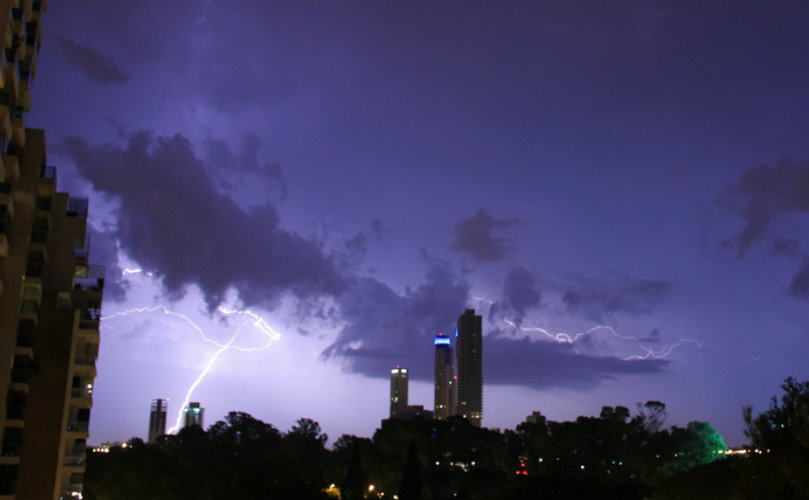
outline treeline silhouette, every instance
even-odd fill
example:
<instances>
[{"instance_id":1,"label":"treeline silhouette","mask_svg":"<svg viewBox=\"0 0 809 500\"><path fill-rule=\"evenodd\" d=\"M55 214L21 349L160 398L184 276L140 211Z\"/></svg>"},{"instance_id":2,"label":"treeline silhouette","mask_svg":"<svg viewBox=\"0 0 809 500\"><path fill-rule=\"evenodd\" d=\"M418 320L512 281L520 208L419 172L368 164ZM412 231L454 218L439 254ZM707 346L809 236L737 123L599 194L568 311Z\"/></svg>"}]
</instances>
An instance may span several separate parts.
<instances>
[{"instance_id":1,"label":"treeline silhouette","mask_svg":"<svg viewBox=\"0 0 809 500\"><path fill-rule=\"evenodd\" d=\"M727 454L724 442L708 422L691 422L685 427L664 428L666 405L653 400L639 406L634 417L626 407L604 407L599 417L580 417L572 422L552 422L535 413L534 421L503 431L477 428L460 418L424 421L385 420L371 439L343 434L329 451L326 447L327 438L316 421L302 418L286 433L245 413L233 412L206 431L193 425L150 445L136 438L105 453L89 452L84 485L86 499L127 498L178 499L251 498L383 498L388 499L447 498L809 498L809 383L787 378L780 401L773 396L769 410L754 416L751 407L743 411L751 446L746 454Z\"/></svg>"}]
</instances>

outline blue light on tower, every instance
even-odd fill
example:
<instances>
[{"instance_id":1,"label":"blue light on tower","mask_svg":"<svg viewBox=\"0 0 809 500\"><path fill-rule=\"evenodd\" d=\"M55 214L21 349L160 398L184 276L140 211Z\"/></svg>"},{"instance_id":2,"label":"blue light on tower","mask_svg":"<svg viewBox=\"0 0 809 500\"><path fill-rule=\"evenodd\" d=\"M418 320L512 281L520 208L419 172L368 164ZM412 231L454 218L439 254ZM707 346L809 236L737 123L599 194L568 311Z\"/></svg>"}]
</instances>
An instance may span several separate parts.
<instances>
[{"instance_id":1,"label":"blue light on tower","mask_svg":"<svg viewBox=\"0 0 809 500\"><path fill-rule=\"evenodd\" d=\"M434 345L436 346L443 345L450 346L451 342L450 338L442 335L440 335L435 337L434 341Z\"/></svg>"}]
</instances>

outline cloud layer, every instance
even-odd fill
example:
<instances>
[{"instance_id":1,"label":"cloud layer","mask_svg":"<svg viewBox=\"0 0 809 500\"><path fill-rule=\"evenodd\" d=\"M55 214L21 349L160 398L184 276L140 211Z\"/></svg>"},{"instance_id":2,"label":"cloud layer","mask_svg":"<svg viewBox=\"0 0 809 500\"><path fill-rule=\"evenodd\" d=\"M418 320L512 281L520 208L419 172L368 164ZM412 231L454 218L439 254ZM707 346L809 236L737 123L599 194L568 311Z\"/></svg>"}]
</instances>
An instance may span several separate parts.
<instances>
[{"instance_id":1,"label":"cloud layer","mask_svg":"<svg viewBox=\"0 0 809 500\"><path fill-rule=\"evenodd\" d=\"M723 241L723 246L736 249L738 257L743 258L754 243L772 238L771 253L794 255L796 241L779 237L773 227L775 220L782 215L792 213L809 213L809 160L798 165L786 157L773 167L767 165L746 169L737 184L731 188L730 193L738 203L731 205L731 209L745 220L745 224L741 231Z\"/></svg>"},{"instance_id":2,"label":"cloud layer","mask_svg":"<svg viewBox=\"0 0 809 500\"><path fill-rule=\"evenodd\" d=\"M156 137L147 131L128 134L124 145L105 144L98 146L76 137L66 139L61 147L97 191L104 193L119 203L117 232L121 249L141 265L157 275L170 293L181 294L185 285L198 284L210 305L219 303L230 286L235 287L246 304L268 304L287 291L301 297L337 292L342 288L342 278L320 243L280 227L278 214L271 204L244 209L220 191L208 175L205 162L196 155L189 141L180 134L169 137Z\"/></svg>"},{"instance_id":3,"label":"cloud layer","mask_svg":"<svg viewBox=\"0 0 809 500\"><path fill-rule=\"evenodd\" d=\"M62 36L56 36L55 40L62 56L69 64L78 70L91 80L101 84L123 84L129 80L129 75L118 65L114 59L101 53L96 49Z\"/></svg>"},{"instance_id":4,"label":"cloud layer","mask_svg":"<svg viewBox=\"0 0 809 500\"><path fill-rule=\"evenodd\" d=\"M455 237L451 247L458 251L467 253L477 261L494 261L501 260L510 252L510 247L506 239L495 237L492 233L496 230L515 226L520 224L520 220L512 219L496 220L484 209L479 209L474 216L459 222L456 226L454 232Z\"/></svg>"}]
</instances>

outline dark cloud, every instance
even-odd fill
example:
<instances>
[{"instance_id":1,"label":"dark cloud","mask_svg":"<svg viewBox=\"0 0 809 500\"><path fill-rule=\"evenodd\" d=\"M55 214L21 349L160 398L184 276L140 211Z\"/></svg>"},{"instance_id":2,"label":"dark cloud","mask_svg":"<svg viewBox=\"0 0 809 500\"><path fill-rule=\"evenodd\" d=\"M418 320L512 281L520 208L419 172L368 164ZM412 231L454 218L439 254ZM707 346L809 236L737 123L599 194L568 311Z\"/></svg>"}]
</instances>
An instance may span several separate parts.
<instances>
[{"instance_id":1,"label":"dark cloud","mask_svg":"<svg viewBox=\"0 0 809 500\"><path fill-rule=\"evenodd\" d=\"M390 234L392 230L383 224L385 223L378 219L374 219L371 224L371 233L375 236L377 240L381 240L389 234Z\"/></svg>"},{"instance_id":2,"label":"dark cloud","mask_svg":"<svg viewBox=\"0 0 809 500\"><path fill-rule=\"evenodd\" d=\"M793 257L797 255L799 250L799 244L797 240L793 238L784 238L776 237L773 241L770 250L770 256L778 256Z\"/></svg>"},{"instance_id":3,"label":"dark cloud","mask_svg":"<svg viewBox=\"0 0 809 500\"><path fill-rule=\"evenodd\" d=\"M809 212L809 161L797 165L789 159L783 159L774 167L765 165L745 170L737 184L729 190L732 200L728 205L730 209L738 214L746 221L741 231L722 242L723 247L736 249L738 258L744 257L746 253L755 242L773 237L773 222L779 215L796 212L801 213ZM774 252L779 252L779 248L773 247Z\"/></svg>"},{"instance_id":4,"label":"dark cloud","mask_svg":"<svg viewBox=\"0 0 809 500\"><path fill-rule=\"evenodd\" d=\"M651 313L654 308L668 293L671 283L662 281L641 280L627 275L621 276L613 276L609 282L605 282L587 278L579 278L576 285L568 286L562 298L568 312L595 321L601 321L606 317L619 312L636 316Z\"/></svg>"},{"instance_id":5,"label":"dark cloud","mask_svg":"<svg viewBox=\"0 0 809 500\"><path fill-rule=\"evenodd\" d=\"M475 259L479 261L496 261L501 259L511 250L506 239L493 237L492 233L495 229L511 227L520 224L520 220L512 219L500 220L494 219L485 209L479 209L475 215L458 223L455 228L455 238L451 248L459 251L468 253Z\"/></svg>"},{"instance_id":6,"label":"dark cloud","mask_svg":"<svg viewBox=\"0 0 809 500\"><path fill-rule=\"evenodd\" d=\"M270 202L268 197L275 189L281 199L285 199L287 195L287 181L282 164L267 162L262 164L259 160L258 150L261 144L261 140L256 134L245 134L242 138L242 146L240 151L234 153L226 141L210 137L205 142L206 157L209 175L216 179L219 189L235 198L249 198L248 202L240 202L244 205L260 205Z\"/></svg>"},{"instance_id":7,"label":"dark cloud","mask_svg":"<svg viewBox=\"0 0 809 500\"><path fill-rule=\"evenodd\" d=\"M809 299L809 255L804 257L804 258L798 269L794 275L789 288L789 294L793 297L800 299Z\"/></svg>"},{"instance_id":8,"label":"dark cloud","mask_svg":"<svg viewBox=\"0 0 809 500\"><path fill-rule=\"evenodd\" d=\"M83 138L67 138L62 145L62 151L73 160L81 174L93 184L94 189L115 199L119 203L117 234L121 249L147 270L160 277L167 292L181 295L186 285L198 284L210 305L218 304L229 287L234 286L242 299L249 304L269 304L287 290L300 297L337 292L342 288L342 277L320 243L281 228L276 210L269 204L246 209L219 191L206 173L207 167L195 154L188 140L180 134L169 137L155 137L149 132L130 133L124 144L91 145Z\"/></svg>"},{"instance_id":9,"label":"dark cloud","mask_svg":"<svg viewBox=\"0 0 809 500\"><path fill-rule=\"evenodd\" d=\"M537 281L533 274L524 267L520 266L514 268L506 275L503 286L503 292L502 301L496 302L492 304L489 310L492 319L501 314L513 313L514 317L510 318L518 324L520 324L527 311L540 305L541 292L537 284Z\"/></svg>"},{"instance_id":10,"label":"dark cloud","mask_svg":"<svg viewBox=\"0 0 809 500\"><path fill-rule=\"evenodd\" d=\"M66 62L81 72L90 79L100 84L123 84L129 80L129 75L110 57L103 54L96 49L62 36L57 36L55 39L60 53Z\"/></svg>"},{"instance_id":11,"label":"dark cloud","mask_svg":"<svg viewBox=\"0 0 809 500\"><path fill-rule=\"evenodd\" d=\"M509 384L526 386L536 389L545 389L555 387L566 387L578 389L588 389L605 380L610 380L622 375L661 373L669 363L661 359L639 360L625 360L610 356L590 356L576 353L573 344L544 341L533 341L525 337L521 339L513 339L500 336L494 339L484 338L483 355L485 382L494 385Z\"/></svg>"},{"instance_id":12,"label":"dark cloud","mask_svg":"<svg viewBox=\"0 0 809 500\"><path fill-rule=\"evenodd\" d=\"M334 342L324 353L325 358L339 358L346 361L348 370L374 377L387 376L391 367L397 364L408 367L415 376L422 379L430 378L433 372L432 339L439 332L447 333L453 329L458 316L465 310L469 289L469 285L455 274L447 263L427 257L428 269L423 283L414 289L407 288L403 294L397 293L388 286L372 278L356 277L336 300L344 325Z\"/></svg>"},{"instance_id":13,"label":"dark cloud","mask_svg":"<svg viewBox=\"0 0 809 500\"><path fill-rule=\"evenodd\" d=\"M433 375L433 337L436 333L453 331L458 317L466 308L469 287L445 262L429 259L425 282L413 290L407 289L404 294L397 293L385 284L370 278L356 278L337 300L345 325L334 342L324 353L324 357L342 359L349 370L373 377L387 377L392 366L398 365L409 368L411 379L430 381ZM590 388L602 381L622 375L659 373L669 362L661 360L623 360L613 357L590 356L577 353L571 344L510 338L496 329L484 332L483 355L485 382L492 385L513 384L540 389L554 387Z\"/></svg>"}]
</instances>

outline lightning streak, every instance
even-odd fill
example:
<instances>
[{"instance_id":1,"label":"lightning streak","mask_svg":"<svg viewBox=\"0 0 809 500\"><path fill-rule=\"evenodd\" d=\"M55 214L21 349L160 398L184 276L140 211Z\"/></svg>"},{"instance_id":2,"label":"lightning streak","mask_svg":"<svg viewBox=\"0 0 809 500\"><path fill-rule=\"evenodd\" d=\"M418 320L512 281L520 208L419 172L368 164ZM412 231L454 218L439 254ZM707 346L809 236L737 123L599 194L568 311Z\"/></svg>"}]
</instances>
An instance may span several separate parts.
<instances>
[{"instance_id":1,"label":"lightning streak","mask_svg":"<svg viewBox=\"0 0 809 500\"><path fill-rule=\"evenodd\" d=\"M167 431L172 434L177 431L181 425L185 408L188 404L194 391L209 373L220 356L226 351L230 349L241 352L254 352L266 350L275 341L280 339L281 335L276 331L261 317L249 310L235 310L226 308L222 306L218 307L218 312L225 316L239 315L246 316L251 320L250 324L266 337L266 342L256 347L246 347L234 345L238 336L249 323L246 322L239 326L226 343L219 342L207 336L202 328L186 315L170 310L164 306L136 308L104 316L104 321L136 314L141 314L161 312L165 315L177 318L192 328L203 341L217 347L216 351L187 391L179 411L176 424Z\"/></svg>"},{"instance_id":2,"label":"lightning streak","mask_svg":"<svg viewBox=\"0 0 809 500\"><path fill-rule=\"evenodd\" d=\"M620 340L633 342L643 351L642 355L634 354L623 359L628 360L662 359L667 357L675 350L685 344L692 344L699 348L706 346L714 348L723 352L744 358L751 362L756 362L760 358L732 351L710 343L688 338L682 338L673 344L663 345L660 349L656 350L644 344L644 339L633 336L620 335L614 328L606 325L598 325L588 330L571 335L565 332L553 333L543 328L537 327L523 327L504 317L505 324L524 332L539 333L558 343L574 344L582 338L600 331L607 331ZM584 354L576 348L576 354Z\"/></svg>"}]
</instances>

